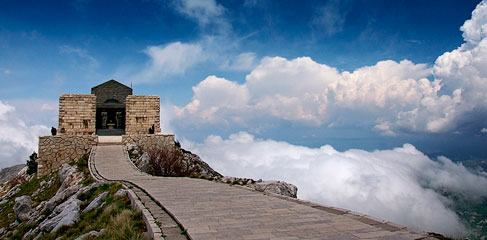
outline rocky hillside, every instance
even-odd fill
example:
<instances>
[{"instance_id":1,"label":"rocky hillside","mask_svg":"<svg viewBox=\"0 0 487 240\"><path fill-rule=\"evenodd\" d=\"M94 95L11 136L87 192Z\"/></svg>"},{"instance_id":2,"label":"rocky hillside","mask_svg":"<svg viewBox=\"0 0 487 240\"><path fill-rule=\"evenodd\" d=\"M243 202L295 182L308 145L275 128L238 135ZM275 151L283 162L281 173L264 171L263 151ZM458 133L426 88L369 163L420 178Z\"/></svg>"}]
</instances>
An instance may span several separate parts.
<instances>
[{"instance_id":1,"label":"rocky hillside","mask_svg":"<svg viewBox=\"0 0 487 240\"><path fill-rule=\"evenodd\" d=\"M128 239L145 239L145 226L140 212L132 210L127 193L120 184L107 184L94 181L89 174L86 163L87 158L83 158L75 164L63 164L58 172L39 178L35 175L27 175L25 171L0 186L0 239L7 239Z\"/></svg>"},{"instance_id":2,"label":"rocky hillside","mask_svg":"<svg viewBox=\"0 0 487 240\"><path fill-rule=\"evenodd\" d=\"M18 164L20 165L16 165L9 167L4 168L0 170L0 184L2 184L6 182L12 178L18 175L21 170L27 166L24 164Z\"/></svg>"},{"instance_id":3,"label":"rocky hillside","mask_svg":"<svg viewBox=\"0 0 487 240\"><path fill-rule=\"evenodd\" d=\"M127 149L131 160L137 168L146 173L158 176L164 176L187 177L200 178L213 181L235 185L241 185L261 192L277 194L295 198L297 197L297 186L287 183L283 181L263 181L262 179L256 180L252 179L224 176L213 169L197 155L180 147L178 143L174 149L162 149L150 151L145 151L134 143L127 144Z\"/></svg>"}]
</instances>

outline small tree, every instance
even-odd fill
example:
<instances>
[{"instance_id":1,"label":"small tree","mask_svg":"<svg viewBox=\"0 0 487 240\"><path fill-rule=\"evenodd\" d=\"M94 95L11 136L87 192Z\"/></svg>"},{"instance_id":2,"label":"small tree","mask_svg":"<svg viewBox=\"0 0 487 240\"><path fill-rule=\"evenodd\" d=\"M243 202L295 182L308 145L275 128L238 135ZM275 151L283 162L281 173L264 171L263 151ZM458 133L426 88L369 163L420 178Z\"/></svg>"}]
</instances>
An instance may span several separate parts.
<instances>
[{"instance_id":1,"label":"small tree","mask_svg":"<svg viewBox=\"0 0 487 240\"><path fill-rule=\"evenodd\" d=\"M37 172L37 161L38 157L36 152L33 152L30 156L28 161L27 159L27 174L31 175Z\"/></svg>"}]
</instances>

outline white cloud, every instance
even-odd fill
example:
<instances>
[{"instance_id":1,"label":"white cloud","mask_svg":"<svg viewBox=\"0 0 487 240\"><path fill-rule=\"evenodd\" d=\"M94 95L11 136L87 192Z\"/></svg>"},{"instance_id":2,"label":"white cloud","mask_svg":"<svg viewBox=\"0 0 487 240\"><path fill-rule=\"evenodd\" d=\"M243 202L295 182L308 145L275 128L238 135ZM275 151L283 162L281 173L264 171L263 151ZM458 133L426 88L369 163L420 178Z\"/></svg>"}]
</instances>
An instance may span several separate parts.
<instances>
[{"instance_id":1,"label":"white cloud","mask_svg":"<svg viewBox=\"0 0 487 240\"><path fill-rule=\"evenodd\" d=\"M58 106L53 104L45 103L44 102L41 106L41 111L53 111L57 110L57 108Z\"/></svg>"},{"instance_id":2,"label":"white cloud","mask_svg":"<svg viewBox=\"0 0 487 240\"><path fill-rule=\"evenodd\" d=\"M143 52L150 57L150 60L146 67L139 73L131 77L130 80L134 82L149 82L163 79L169 75L185 74L186 70L198 63L199 63L205 60L205 55L204 57L202 47L199 43L189 44L178 42L174 42L166 45L156 46L150 46Z\"/></svg>"},{"instance_id":3,"label":"white cloud","mask_svg":"<svg viewBox=\"0 0 487 240\"><path fill-rule=\"evenodd\" d=\"M248 133L241 132L224 139L218 136L210 136L202 143L194 143L186 140L182 142L184 147L198 154L216 170L225 175L287 181L299 186L298 197L320 203L349 209L425 231L433 231L445 234L463 234L466 230L455 213L448 208L449 200L434 191L439 189L469 197L487 196L487 179L483 176L471 173L463 165L454 163L447 158L441 157L436 160L430 159L410 144L395 149L369 152L353 149L341 153L328 144L319 148L310 148L277 141L256 139Z\"/></svg>"},{"instance_id":4,"label":"white cloud","mask_svg":"<svg viewBox=\"0 0 487 240\"><path fill-rule=\"evenodd\" d=\"M6 120L7 113L12 112L15 108L0 101L0 120Z\"/></svg>"},{"instance_id":5,"label":"white cloud","mask_svg":"<svg viewBox=\"0 0 487 240\"><path fill-rule=\"evenodd\" d=\"M381 132L382 135L389 136L395 136L396 134L392 129L391 124L389 121L385 121L379 120L377 125L374 126L374 130L375 129Z\"/></svg>"},{"instance_id":6,"label":"white cloud","mask_svg":"<svg viewBox=\"0 0 487 240\"><path fill-rule=\"evenodd\" d=\"M23 120L17 117L14 107L4 102L0 101L0 132L3 134L0 134L0 168L11 166L16 164L25 163L29 156L33 151L37 151L38 139L39 135L45 135L50 131L45 125L29 125Z\"/></svg>"},{"instance_id":7,"label":"white cloud","mask_svg":"<svg viewBox=\"0 0 487 240\"><path fill-rule=\"evenodd\" d=\"M187 114L196 115L205 121L217 123L221 119L219 115L221 111L239 111L246 108L249 97L248 91L246 87L219 77L209 76L193 88L194 96L191 102L183 108L176 108L177 116L181 118Z\"/></svg>"},{"instance_id":8,"label":"white cloud","mask_svg":"<svg viewBox=\"0 0 487 240\"><path fill-rule=\"evenodd\" d=\"M174 109L173 105L167 102L161 102L160 105L160 124L161 132L164 133L175 133L174 129L171 125L171 122L174 117Z\"/></svg>"},{"instance_id":9,"label":"white cloud","mask_svg":"<svg viewBox=\"0 0 487 240\"><path fill-rule=\"evenodd\" d=\"M224 12L225 8L219 4L216 3L215 0L179 0L175 1L176 9L182 14L194 19L201 25L206 25L211 22L219 18Z\"/></svg>"},{"instance_id":10,"label":"white cloud","mask_svg":"<svg viewBox=\"0 0 487 240\"><path fill-rule=\"evenodd\" d=\"M43 99L14 99L7 101L9 105L14 107L15 111L10 111L9 115L11 119L20 119L27 125L36 125L40 124L43 125L56 126L58 121L58 101L55 101Z\"/></svg>"},{"instance_id":11,"label":"white cloud","mask_svg":"<svg viewBox=\"0 0 487 240\"><path fill-rule=\"evenodd\" d=\"M256 117L262 120L273 121L277 118L299 123L319 126L330 123L351 112L360 117L353 119L347 119L347 124L358 125L369 125L387 135L396 134L402 130L421 132L453 132L464 122L475 122L475 119L466 119L470 113L487 108L487 42L486 36L487 22L487 3L483 0L473 12L471 20L466 21L462 29L466 43L454 51L445 53L437 59L433 67L423 64L416 64L407 60L398 62L390 60L381 61L374 65L362 67L351 72L345 71L341 72L330 66L318 63L307 56L289 60L281 57L265 57L247 76L243 84L226 80L217 82L222 84L209 102L205 99L199 99L205 90L205 85L197 85L199 97L195 94L191 103L179 109L179 118L210 120L213 124L219 122L243 124ZM248 94L243 95L236 93L233 99L242 98L237 100L243 104L235 105L220 105L237 89ZM215 106L211 103L220 103ZM206 117L211 113L211 118Z\"/></svg>"},{"instance_id":12,"label":"white cloud","mask_svg":"<svg viewBox=\"0 0 487 240\"><path fill-rule=\"evenodd\" d=\"M487 133L487 127L486 129L485 127L481 129L480 132L483 133Z\"/></svg>"},{"instance_id":13,"label":"white cloud","mask_svg":"<svg viewBox=\"0 0 487 240\"><path fill-rule=\"evenodd\" d=\"M343 29L348 11L344 10L342 5L340 1L333 0L328 2L323 6L318 8L315 15L312 20L312 23L318 31L322 31L328 34L328 35L332 35L341 32Z\"/></svg>"},{"instance_id":14,"label":"white cloud","mask_svg":"<svg viewBox=\"0 0 487 240\"><path fill-rule=\"evenodd\" d=\"M219 118L223 121L230 121L238 115L238 120L252 118L258 116L267 116L314 125L320 125L328 122L329 118L340 114L343 110L361 111L377 118L383 118L392 122L398 113L405 110L409 111L420 104L421 100L427 97L437 99L437 93L440 88L439 81L430 82L425 77L430 74L430 70L425 64L415 64L406 60L400 62L388 61L382 61L373 66L365 67L358 69L353 72L340 72L336 69L323 64L318 63L307 57L303 57L290 60L279 57L265 57L251 73L246 76L246 81L243 85L226 80L217 82L220 91L211 93L212 97L212 102L199 98L206 89L206 85L202 84L195 87L200 93L194 95L192 103L182 108L181 112L201 118L201 114L211 111L214 120ZM211 104L225 102L229 95L242 104L238 104L214 106ZM231 93L236 89L240 92L247 92L247 94ZM391 122L390 128L394 127Z\"/></svg>"},{"instance_id":15,"label":"white cloud","mask_svg":"<svg viewBox=\"0 0 487 240\"><path fill-rule=\"evenodd\" d=\"M232 59L227 60L221 67L223 69L237 71L249 71L253 69L256 65L256 54L252 52L246 52L238 55Z\"/></svg>"},{"instance_id":16,"label":"white cloud","mask_svg":"<svg viewBox=\"0 0 487 240\"><path fill-rule=\"evenodd\" d=\"M462 35L464 39L467 43L478 44L482 40L487 37L487 2L484 0L479 3L475 10L472 13L472 18L466 21L460 29L463 33Z\"/></svg>"},{"instance_id":17,"label":"white cloud","mask_svg":"<svg viewBox=\"0 0 487 240\"><path fill-rule=\"evenodd\" d=\"M89 65L88 66L91 70L94 68L98 67L99 65L98 61L85 50L80 48L70 46L66 45L62 45L59 49L61 53L73 55L82 59L82 61L78 61L81 63Z\"/></svg>"}]
</instances>

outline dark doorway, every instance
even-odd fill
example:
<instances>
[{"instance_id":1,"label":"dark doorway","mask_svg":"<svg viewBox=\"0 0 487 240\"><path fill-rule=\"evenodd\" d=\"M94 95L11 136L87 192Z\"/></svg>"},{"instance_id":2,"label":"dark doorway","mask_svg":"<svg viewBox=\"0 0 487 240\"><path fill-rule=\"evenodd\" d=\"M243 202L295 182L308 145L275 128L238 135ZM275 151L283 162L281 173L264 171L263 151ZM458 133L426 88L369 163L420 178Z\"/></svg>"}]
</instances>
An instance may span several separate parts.
<instances>
[{"instance_id":1,"label":"dark doorway","mask_svg":"<svg viewBox=\"0 0 487 240\"><path fill-rule=\"evenodd\" d=\"M96 123L97 135L104 136L124 135L125 131L125 108L97 108L96 117Z\"/></svg>"},{"instance_id":2,"label":"dark doorway","mask_svg":"<svg viewBox=\"0 0 487 240\"><path fill-rule=\"evenodd\" d=\"M126 120L126 115L125 111L126 107L125 102L127 96L132 95L133 89L114 80L110 80L92 88L90 92L96 96L96 134L108 136L112 135L121 135L125 134Z\"/></svg>"}]
</instances>

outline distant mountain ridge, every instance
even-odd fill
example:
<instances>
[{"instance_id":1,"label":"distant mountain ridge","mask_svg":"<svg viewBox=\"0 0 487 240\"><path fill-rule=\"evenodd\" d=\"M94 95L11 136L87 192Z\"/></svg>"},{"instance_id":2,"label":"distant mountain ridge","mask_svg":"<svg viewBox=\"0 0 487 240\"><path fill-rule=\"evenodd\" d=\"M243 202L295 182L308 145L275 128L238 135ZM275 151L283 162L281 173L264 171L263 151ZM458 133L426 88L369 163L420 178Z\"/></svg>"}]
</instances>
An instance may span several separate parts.
<instances>
[{"instance_id":1,"label":"distant mountain ridge","mask_svg":"<svg viewBox=\"0 0 487 240\"><path fill-rule=\"evenodd\" d=\"M13 166L4 168L0 170L0 184L2 184L6 182L19 173L26 165L24 164L19 164Z\"/></svg>"}]
</instances>

